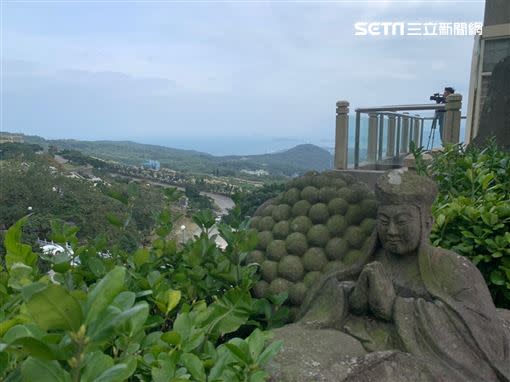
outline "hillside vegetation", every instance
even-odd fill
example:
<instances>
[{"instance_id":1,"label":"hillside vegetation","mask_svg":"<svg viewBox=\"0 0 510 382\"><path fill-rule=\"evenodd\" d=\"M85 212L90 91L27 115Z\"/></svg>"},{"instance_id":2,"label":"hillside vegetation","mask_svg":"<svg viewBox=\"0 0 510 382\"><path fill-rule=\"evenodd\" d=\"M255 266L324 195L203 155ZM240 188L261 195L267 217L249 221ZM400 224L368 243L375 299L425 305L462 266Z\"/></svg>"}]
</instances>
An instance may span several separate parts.
<instances>
[{"instance_id":1,"label":"hillside vegetation","mask_svg":"<svg viewBox=\"0 0 510 382\"><path fill-rule=\"evenodd\" d=\"M119 161L126 164L139 166L149 159L159 160L162 166L178 171L202 174L211 174L219 176L238 176L246 178L258 177L246 172L261 170L267 171L267 178L295 176L310 170L320 171L332 168L333 157L327 150L311 144L303 144L285 151L270 154L239 156L215 156L197 151L177 149L154 145L142 144L129 141L99 141L59 140L46 140L40 137L24 136L25 142L38 144L45 147L55 146L59 149L77 150L85 154L107 160Z\"/></svg>"}]
</instances>

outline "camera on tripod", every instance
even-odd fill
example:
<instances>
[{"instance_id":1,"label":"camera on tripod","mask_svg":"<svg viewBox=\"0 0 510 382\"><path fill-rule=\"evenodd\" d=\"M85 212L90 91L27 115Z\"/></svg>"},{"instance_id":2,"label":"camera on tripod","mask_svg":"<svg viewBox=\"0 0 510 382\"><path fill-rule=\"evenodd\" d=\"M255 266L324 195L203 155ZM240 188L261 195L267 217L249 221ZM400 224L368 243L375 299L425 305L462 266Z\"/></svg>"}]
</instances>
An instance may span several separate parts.
<instances>
[{"instance_id":1,"label":"camera on tripod","mask_svg":"<svg viewBox=\"0 0 510 382\"><path fill-rule=\"evenodd\" d=\"M441 94L440 93L436 93L429 97L429 99L432 101L434 101L438 104L447 102L446 101L446 98Z\"/></svg>"}]
</instances>

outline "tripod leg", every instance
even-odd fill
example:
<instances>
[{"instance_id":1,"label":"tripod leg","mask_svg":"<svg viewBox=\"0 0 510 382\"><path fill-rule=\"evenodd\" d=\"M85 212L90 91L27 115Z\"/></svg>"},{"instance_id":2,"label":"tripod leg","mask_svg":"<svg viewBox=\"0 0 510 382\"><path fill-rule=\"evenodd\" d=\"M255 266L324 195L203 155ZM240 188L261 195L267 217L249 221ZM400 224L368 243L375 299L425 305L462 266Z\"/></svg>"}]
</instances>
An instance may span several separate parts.
<instances>
[{"instance_id":1,"label":"tripod leg","mask_svg":"<svg viewBox=\"0 0 510 382\"><path fill-rule=\"evenodd\" d=\"M436 116L433 120L429 134L427 145L427 150L431 150L433 146L434 142L434 135L436 127L437 122L437 118ZM432 144L431 142L432 139Z\"/></svg>"}]
</instances>

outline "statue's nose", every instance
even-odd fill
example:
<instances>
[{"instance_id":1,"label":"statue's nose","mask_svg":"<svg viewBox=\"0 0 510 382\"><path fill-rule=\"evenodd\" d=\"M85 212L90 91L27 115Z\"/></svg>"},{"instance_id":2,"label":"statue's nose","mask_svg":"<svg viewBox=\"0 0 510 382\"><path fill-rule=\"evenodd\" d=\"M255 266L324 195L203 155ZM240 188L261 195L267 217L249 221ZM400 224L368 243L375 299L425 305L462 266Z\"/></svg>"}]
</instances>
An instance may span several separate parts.
<instances>
[{"instance_id":1,"label":"statue's nose","mask_svg":"<svg viewBox=\"0 0 510 382\"><path fill-rule=\"evenodd\" d=\"M388 234L391 235L396 235L398 232L396 225L394 222L390 221L389 223L388 230Z\"/></svg>"}]
</instances>

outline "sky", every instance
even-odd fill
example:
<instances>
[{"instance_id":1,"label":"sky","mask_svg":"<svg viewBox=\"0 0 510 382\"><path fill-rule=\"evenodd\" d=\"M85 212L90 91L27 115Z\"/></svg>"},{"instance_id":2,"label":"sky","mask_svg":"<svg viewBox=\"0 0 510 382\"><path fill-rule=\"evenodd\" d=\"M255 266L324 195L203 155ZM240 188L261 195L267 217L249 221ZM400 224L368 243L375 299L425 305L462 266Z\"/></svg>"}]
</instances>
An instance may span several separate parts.
<instances>
[{"instance_id":1,"label":"sky","mask_svg":"<svg viewBox=\"0 0 510 382\"><path fill-rule=\"evenodd\" d=\"M172 140L183 136L205 141L212 137L332 139L334 133L335 103L339 100L349 100L351 108L410 103L428 103L430 95L450 85L467 98L473 42L473 36L355 36L354 23L395 21L412 22L477 22L483 20L484 2L475 0L457 1L393 1L381 0L359 1L22 1L2 0L1 130L57 138L134 140L171 145Z\"/></svg>"}]
</instances>

